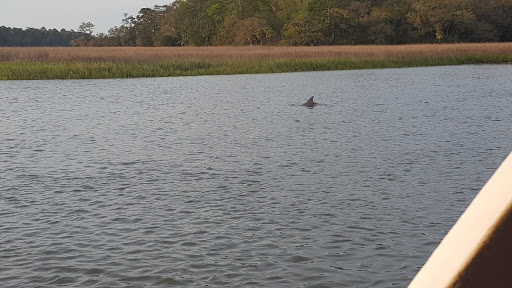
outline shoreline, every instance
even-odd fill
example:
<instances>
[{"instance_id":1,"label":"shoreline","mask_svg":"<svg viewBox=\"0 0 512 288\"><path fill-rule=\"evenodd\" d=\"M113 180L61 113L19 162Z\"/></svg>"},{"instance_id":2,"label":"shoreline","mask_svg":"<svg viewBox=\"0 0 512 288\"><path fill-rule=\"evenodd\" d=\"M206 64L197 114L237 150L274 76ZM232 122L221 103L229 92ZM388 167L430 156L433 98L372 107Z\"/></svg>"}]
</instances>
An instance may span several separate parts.
<instances>
[{"instance_id":1,"label":"shoreline","mask_svg":"<svg viewBox=\"0 0 512 288\"><path fill-rule=\"evenodd\" d=\"M263 46L221 47L136 48L110 47L99 48L95 47L76 48L66 47L24 47L18 48L0 47L0 80L39 80L62 79L96 79L220 75L298 72L394 68L419 67L474 64L501 64L512 63L512 43L482 43L480 44L427 44L384 46L349 46L287 47Z\"/></svg>"}]
</instances>

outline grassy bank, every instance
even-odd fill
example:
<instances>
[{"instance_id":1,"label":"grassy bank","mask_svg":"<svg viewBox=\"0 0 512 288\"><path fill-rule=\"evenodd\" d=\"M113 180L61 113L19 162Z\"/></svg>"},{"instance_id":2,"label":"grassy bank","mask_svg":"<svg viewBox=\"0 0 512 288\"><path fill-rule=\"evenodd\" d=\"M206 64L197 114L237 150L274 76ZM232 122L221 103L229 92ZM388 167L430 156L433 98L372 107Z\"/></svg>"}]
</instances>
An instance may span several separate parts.
<instances>
[{"instance_id":1,"label":"grassy bank","mask_svg":"<svg viewBox=\"0 0 512 288\"><path fill-rule=\"evenodd\" d=\"M199 47L161 48L0 48L0 79L6 80L33 79L78 79L189 76L202 75L270 73L306 71L388 68L487 63L512 63L512 44L506 43L480 44L411 45L395 46L335 46L313 47Z\"/></svg>"}]
</instances>

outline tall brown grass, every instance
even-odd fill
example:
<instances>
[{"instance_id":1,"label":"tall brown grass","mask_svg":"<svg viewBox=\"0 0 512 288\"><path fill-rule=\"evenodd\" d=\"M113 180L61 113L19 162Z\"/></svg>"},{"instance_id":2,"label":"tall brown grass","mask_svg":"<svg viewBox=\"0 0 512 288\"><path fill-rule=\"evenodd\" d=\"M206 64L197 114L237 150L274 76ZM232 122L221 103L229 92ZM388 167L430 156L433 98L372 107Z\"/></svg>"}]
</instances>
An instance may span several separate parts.
<instances>
[{"instance_id":1,"label":"tall brown grass","mask_svg":"<svg viewBox=\"0 0 512 288\"><path fill-rule=\"evenodd\" d=\"M235 61L242 60L285 59L318 58L357 58L380 59L397 59L448 56L461 56L466 55L471 56L488 55L486 56L512 55L512 43L479 43L475 44L434 44L369 46L335 46L301 47L249 46L241 47L110 47L0 47L0 61L70 62L105 62L128 63L143 63L165 61L211 60L215 59Z\"/></svg>"}]
</instances>

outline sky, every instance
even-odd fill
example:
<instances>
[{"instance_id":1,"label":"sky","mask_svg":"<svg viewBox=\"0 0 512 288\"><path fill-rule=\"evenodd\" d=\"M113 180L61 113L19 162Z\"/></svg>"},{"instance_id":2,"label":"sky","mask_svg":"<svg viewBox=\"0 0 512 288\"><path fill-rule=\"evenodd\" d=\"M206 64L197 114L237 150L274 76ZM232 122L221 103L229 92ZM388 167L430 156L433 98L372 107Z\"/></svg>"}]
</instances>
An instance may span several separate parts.
<instances>
[{"instance_id":1,"label":"sky","mask_svg":"<svg viewBox=\"0 0 512 288\"><path fill-rule=\"evenodd\" d=\"M94 33L106 33L109 28L120 25L124 13L136 16L138 12L141 8L170 4L174 0L0 0L0 26L15 27L24 29L28 27L35 28L39 28L44 27L48 29L55 28L59 30L63 28L67 30L77 30L79 26L82 22L92 22L95 26Z\"/></svg>"}]
</instances>

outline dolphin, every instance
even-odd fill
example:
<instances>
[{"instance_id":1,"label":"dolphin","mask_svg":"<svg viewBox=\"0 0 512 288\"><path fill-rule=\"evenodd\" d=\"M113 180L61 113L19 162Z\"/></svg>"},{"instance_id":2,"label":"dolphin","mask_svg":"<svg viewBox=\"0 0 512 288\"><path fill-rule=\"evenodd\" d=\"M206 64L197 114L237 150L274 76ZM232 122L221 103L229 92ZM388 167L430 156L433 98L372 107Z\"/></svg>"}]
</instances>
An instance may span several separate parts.
<instances>
[{"instance_id":1,"label":"dolphin","mask_svg":"<svg viewBox=\"0 0 512 288\"><path fill-rule=\"evenodd\" d=\"M318 104L313 101L314 96L313 96L311 97L303 104L301 106L309 107L313 107Z\"/></svg>"}]
</instances>

